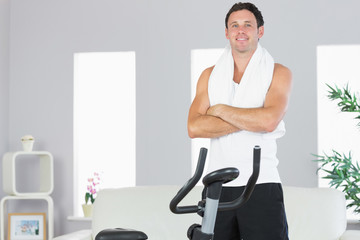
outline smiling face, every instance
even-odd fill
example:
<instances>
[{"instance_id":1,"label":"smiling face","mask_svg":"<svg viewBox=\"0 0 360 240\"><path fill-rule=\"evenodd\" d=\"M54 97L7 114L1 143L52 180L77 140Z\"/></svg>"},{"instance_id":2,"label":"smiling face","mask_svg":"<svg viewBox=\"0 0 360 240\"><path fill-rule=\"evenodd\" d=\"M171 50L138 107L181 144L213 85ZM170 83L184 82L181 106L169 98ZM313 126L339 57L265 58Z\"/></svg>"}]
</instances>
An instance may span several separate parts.
<instances>
[{"instance_id":1,"label":"smiling face","mask_svg":"<svg viewBox=\"0 0 360 240\"><path fill-rule=\"evenodd\" d=\"M262 26L258 28L256 19L253 13L247 10L239 10L241 11L236 11L232 13L229 17L228 22L228 27L225 29L226 37L229 41L233 51L236 51L240 53L254 53L257 47L258 41L263 35L264 33L264 27Z\"/></svg>"}]
</instances>

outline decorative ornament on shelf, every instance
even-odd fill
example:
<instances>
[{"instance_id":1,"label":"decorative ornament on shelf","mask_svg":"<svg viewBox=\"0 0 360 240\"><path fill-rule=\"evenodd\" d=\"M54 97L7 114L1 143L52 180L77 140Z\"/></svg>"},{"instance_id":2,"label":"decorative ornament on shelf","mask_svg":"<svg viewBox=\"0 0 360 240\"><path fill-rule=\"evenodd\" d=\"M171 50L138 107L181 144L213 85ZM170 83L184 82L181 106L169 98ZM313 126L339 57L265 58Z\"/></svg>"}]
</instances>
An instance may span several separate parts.
<instances>
[{"instance_id":1,"label":"decorative ornament on shelf","mask_svg":"<svg viewBox=\"0 0 360 240\"><path fill-rule=\"evenodd\" d=\"M92 215L92 209L93 205L92 205L95 201L96 195L98 191L98 186L100 183L100 174L96 172L94 172L92 178L88 178L87 192L85 194L85 204L82 205L83 210L85 218L86 217L91 217Z\"/></svg>"},{"instance_id":2,"label":"decorative ornament on shelf","mask_svg":"<svg viewBox=\"0 0 360 240\"><path fill-rule=\"evenodd\" d=\"M30 135L26 135L22 137L21 140L23 148L24 151L31 152L33 148L34 141L34 137Z\"/></svg>"}]
</instances>

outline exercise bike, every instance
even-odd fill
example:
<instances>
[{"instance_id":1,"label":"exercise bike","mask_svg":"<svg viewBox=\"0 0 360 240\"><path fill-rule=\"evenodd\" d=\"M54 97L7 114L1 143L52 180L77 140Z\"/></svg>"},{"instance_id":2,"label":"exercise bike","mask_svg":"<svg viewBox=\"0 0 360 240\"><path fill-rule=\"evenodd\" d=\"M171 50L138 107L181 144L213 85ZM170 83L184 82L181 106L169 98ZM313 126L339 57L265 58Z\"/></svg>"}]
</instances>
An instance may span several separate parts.
<instances>
[{"instance_id":1,"label":"exercise bike","mask_svg":"<svg viewBox=\"0 0 360 240\"><path fill-rule=\"evenodd\" d=\"M223 184L227 183L237 178L240 174L238 169L231 167L217 170L208 174L203 178L203 182L206 192L206 198L201 200L198 205L184 206L178 206L179 204L185 197L195 186L200 179L203 173L207 152L207 148L202 148L201 147L197 166L194 174L177 193L170 203L170 210L176 214L198 213L202 218L202 224L194 224L189 227L187 235L190 240L212 240L217 213L219 211L226 211L235 209L243 206L250 197L255 187L259 175L260 167L260 161L261 149L259 146L255 146L253 150L253 171L243 192L240 197L230 202L219 202L221 192ZM147 235L140 231L128 229L115 228L113 229L106 229L98 233L95 240L144 240L148 239Z\"/></svg>"}]
</instances>

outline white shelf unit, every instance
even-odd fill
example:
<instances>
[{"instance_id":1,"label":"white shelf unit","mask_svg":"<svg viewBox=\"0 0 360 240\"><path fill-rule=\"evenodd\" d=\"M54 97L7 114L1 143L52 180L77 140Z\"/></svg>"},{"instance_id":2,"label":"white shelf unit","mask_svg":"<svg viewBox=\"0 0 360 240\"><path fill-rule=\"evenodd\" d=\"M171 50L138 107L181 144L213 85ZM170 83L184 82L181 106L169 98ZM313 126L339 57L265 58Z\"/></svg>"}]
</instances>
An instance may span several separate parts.
<instances>
[{"instance_id":1,"label":"white shelf unit","mask_svg":"<svg viewBox=\"0 0 360 240\"><path fill-rule=\"evenodd\" d=\"M0 204L0 240L6 240L5 235L5 220L8 221L5 215L6 211L6 202L13 200L41 200L47 202L47 230L48 240L52 240L54 232L54 206L52 198L49 195L53 192L54 184L54 170L53 157L51 153L46 151L19 151L15 152L8 152L3 155L3 191L9 195L2 198ZM38 191L26 192L19 191L18 185L22 183L16 183L17 166L22 166L17 162L26 161L26 157L38 157L39 167L40 182L38 187Z\"/></svg>"},{"instance_id":2,"label":"white shelf unit","mask_svg":"<svg viewBox=\"0 0 360 240\"><path fill-rule=\"evenodd\" d=\"M16 152L9 152L4 154L3 159L3 191L9 195L22 196L46 195L50 195L52 193L54 185L53 168L53 157L51 153L44 151L24 152L26 151L18 151ZM26 159L22 159L23 156L38 156L40 165L40 184L38 192L19 192L18 187L16 181L16 162L21 161L26 161Z\"/></svg>"},{"instance_id":3,"label":"white shelf unit","mask_svg":"<svg viewBox=\"0 0 360 240\"><path fill-rule=\"evenodd\" d=\"M0 204L0 217L1 225L0 223L1 240L6 240L5 231L5 219L7 222L7 218L5 215L6 203L12 200L44 200L46 201L48 206L47 217L47 238L48 240L52 240L54 236L54 206L52 198L49 196L41 196L37 195L39 196L7 196L2 198Z\"/></svg>"}]
</instances>

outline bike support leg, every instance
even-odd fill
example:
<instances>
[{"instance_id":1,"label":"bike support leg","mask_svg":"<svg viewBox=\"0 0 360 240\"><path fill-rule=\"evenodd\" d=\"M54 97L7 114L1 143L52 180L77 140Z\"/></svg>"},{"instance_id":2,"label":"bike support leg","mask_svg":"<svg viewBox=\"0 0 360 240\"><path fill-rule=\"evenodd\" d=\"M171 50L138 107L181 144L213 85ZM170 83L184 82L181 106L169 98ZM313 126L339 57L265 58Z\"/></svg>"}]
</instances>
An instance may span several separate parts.
<instances>
[{"instance_id":1,"label":"bike support leg","mask_svg":"<svg viewBox=\"0 0 360 240\"><path fill-rule=\"evenodd\" d=\"M222 186L222 182L216 182L211 185L211 186L207 188L206 198L206 202L204 210L204 216L202 220L201 231L199 228L194 230L194 232L193 236L191 240L212 240L213 238L213 232L215 224L217 213Z\"/></svg>"}]
</instances>

